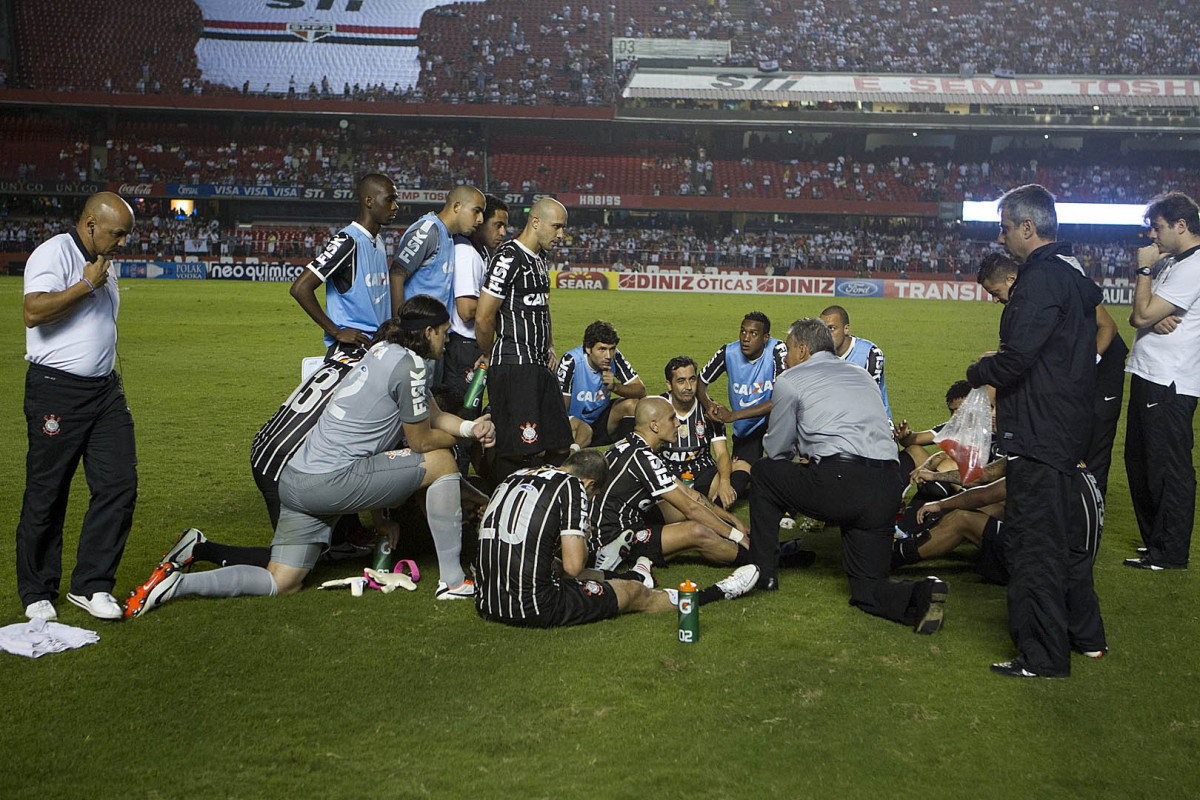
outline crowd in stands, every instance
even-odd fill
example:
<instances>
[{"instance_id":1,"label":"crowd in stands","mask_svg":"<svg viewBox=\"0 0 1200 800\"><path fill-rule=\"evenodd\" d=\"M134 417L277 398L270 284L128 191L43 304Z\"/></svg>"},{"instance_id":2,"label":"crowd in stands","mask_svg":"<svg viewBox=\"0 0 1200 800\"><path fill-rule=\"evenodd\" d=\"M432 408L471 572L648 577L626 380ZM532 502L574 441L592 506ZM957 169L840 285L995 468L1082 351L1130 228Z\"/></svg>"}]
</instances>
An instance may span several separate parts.
<instances>
[{"instance_id":1,"label":"crowd in stands","mask_svg":"<svg viewBox=\"0 0 1200 800\"><path fill-rule=\"evenodd\" d=\"M935 4L896 0L792 3L784 0L746 0L736 13L726 0L664 4L655 0L622 0L573 6L560 0L488 0L440 6L424 14L418 38L421 73L416 85L329 85L328 79L308 75L274 90L278 97L524 105L609 105L616 101L630 63L611 64L609 46L611 36L730 40L732 53L725 65L807 71L956 74L967 64L984 74L1003 69L1023 74L1200 75L1200 49L1191 33L1191 6L1183 0L1148 0L1133 10L1121 0L1051 0L1032 6L1019 0L944 0ZM195 62L195 40L203 21L191 0L173 0L125 9L48 0L37 4L16 4L15 29L17 42L55 42L51 47L26 47L11 85L48 89L172 94L235 93L242 89L205 83ZM67 44L84 35L99 45L84 52Z\"/></svg>"},{"instance_id":2,"label":"crowd in stands","mask_svg":"<svg viewBox=\"0 0 1200 800\"><path fill-rule=\"evenodd\" d=\"M865 277L882 274L904 277L973 279L975 268L986 253L998 247L989 235L990 227L968 233L958 223L934 220L908 221L867 218L845 222L841 228L815 228L801 232L729 230L705 233L688 226L610 228L592 223L569 227L564 243L552 251L551 262L555 268L599 268L621 271L653 271L682 268L693 271L755 270L773 274L836 272ZM153 208L128 238L127 252L131 257L156 258L195 257L278 259L308 259L315 256L342 224L304 225L258 224L228 228L216 221L192 217L181 219ZM50 236L69 230L74 222L66 216L6 220L0 224L0 252L27 253ZM1098 241L1075 243L1075 252L1089 275L1100 280L1125 274L1131 258L1131 246L1099 237ZM393 256L405 225L402 220L383 230L385 246Z\"/></svg>"},{"instance_id":3,"label":"crowd in stands","mask_svg":"<svg viewBox=\"0 0 1200 800\"><path fill-rule=\"evenodd\" d=\"M89 145L91 134L65 121L0 117L0 179L195 183L346 188L366 172L381 171L405 189L437 189L468 183L498 192L570 192L655 196L702 196L737 199L920 202L951 202L994 199L1013 186L1033 181L1049 188L1061 201L1139 203L1170 189L1200 195L1200 155L1177 152L1166 167L1157 153L1078 153L1071 151L1009 151L981 161L965 161L948 151L880 150L855 156L805 151L785 143L752 142L740 159L712 157L705 147L655 140L628 141L609 146L542 137L496 137L485 149L470 132L425 129L345 131L335 127L291 127L280 124L248 125L235 132L210 124L119 122L101 145Z\"/></svg>"}]
</instances>

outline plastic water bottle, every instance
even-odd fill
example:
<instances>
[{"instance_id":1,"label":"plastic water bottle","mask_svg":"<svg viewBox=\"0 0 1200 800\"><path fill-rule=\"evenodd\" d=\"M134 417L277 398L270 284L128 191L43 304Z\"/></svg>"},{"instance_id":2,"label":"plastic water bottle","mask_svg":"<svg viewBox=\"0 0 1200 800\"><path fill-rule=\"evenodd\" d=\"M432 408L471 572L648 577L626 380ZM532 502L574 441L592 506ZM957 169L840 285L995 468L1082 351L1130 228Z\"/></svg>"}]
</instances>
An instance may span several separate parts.
<instances>
[{"instance_id":1,"label":"plastic water bottle","mask_svg":"<svg viewBox=\"0 0 1200 800\"><path fill-rule=\"evenodd\" d=\"M699 628L697 595L698 587L690 580L685 580L679 587L678 605L679 613L678 638L681 643L696 643L699 638Z\"/></svg>"},{"instance_id":2,"label":"plastic water bottle","mask_svg":"<svg viewBox=\"0 0 1200 800\"><path fill-rule=\"evenodd\" d=\"M470 385L465 395L463 403L464 408L470 411L479 411L481 407L483 393L486 383L486 365L480 365L475 368Z\"/></svg>"}]
</instances>

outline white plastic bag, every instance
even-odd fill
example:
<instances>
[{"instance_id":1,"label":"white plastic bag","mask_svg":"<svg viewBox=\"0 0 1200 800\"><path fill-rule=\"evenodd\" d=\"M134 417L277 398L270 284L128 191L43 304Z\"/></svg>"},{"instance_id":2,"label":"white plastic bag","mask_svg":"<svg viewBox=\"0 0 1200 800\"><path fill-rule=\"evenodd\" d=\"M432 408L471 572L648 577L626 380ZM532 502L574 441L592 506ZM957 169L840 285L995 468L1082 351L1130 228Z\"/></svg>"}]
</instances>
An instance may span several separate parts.
<instances>
[{"instance_id":1,"label":"white plastic bag","mask_svg":"<svg viewBox=\"0 0 1200 800\"><path fill-rule=\"evenodd\" d=\"M971 390L951 419L934 437L934 442L954 460L958 467L962 484L966 485L982 477L989 453L992 434L992 413L990 399L986 386Z\"/></svg>"}]
</instances>

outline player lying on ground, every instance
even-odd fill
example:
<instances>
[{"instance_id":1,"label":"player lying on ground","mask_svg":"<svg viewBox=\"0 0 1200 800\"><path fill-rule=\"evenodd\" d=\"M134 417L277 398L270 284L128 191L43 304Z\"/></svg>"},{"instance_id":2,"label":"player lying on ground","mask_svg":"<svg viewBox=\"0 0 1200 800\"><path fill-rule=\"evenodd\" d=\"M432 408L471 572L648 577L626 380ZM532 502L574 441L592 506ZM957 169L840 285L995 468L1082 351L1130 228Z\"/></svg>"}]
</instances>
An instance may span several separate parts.
<instances>
[{"instance_id":1,"label":"player lying on ground","mask_svg":"<svg viewBox=\"0 0 1200 800\"><path fill-rule=\"evenodd\" d=\"M585 567L588 553L585 541L589 500L609 479L605 458L596 450L582 450L571 455L560 468L545 467L514 472L498 486L485 510L479 538L479 554L476 564L476 606L482 618L522 627L556 627L589 623L629 612L658 612L671 610L678 605L674 590L654 591L647 562L640 562L635 573L613 578ZM757 567L745 564L723 580L699 593L700 604L735 597L751 589L758 577Z\"/></svg>"},{"instance_id":2,"label":"player lying on ground","mask_svg":"<svg viewBox=\"0 0 1200 800\"><path fill-rule=\"evenodd\" d=\"M988 581L1007 586L1011 573L1011 547L1003 523L1007 495L1005 478L1000 478L985 485L966 490L942 501L927 503L916 513L919 524L936 523L926 534L895 542L892 568L946 555L967 540L979 547L975 570ZM1068 592L1067 602L1071 643L1076 651L1093 658L1103 657L1107 648L1102 618L1093 583L1093 567L1103 531L1104 502L1093 476L1082 465L1073 476L1075 494L1068 512L1069 531Z\"/></svg>"},{"instance_id":3,"label":"player lying on ground","mask_svg":"<svg viewBox=\"0 0 1200 800\"><path fill-rule=\"evenodd\" d=\"M428 487L426 509L439 560L439 596L470 598L474 592L458 561L461 544L460 476L450 448L458 438L474 438L487 445L493 441L494 429L488 416L471 422L441 411L428 392L436 361L442 353L449 324L446 308L429 296L419 295L405 302L397 319L390 321L382 338L344 380L308 438L280 475L281 512L267 568L240 564L206 572L186 574L171 560L159 565L146 583L134 590L126 606L126 616L138 616L170 598L190 594L219 597L288 594L298 591L330 538L332 521L340 514L398 506L419 489ZM409 447L390 451L403 432ZM387 532L393 546L400 532L394 526Z\"/></svg>"}]
</instances>

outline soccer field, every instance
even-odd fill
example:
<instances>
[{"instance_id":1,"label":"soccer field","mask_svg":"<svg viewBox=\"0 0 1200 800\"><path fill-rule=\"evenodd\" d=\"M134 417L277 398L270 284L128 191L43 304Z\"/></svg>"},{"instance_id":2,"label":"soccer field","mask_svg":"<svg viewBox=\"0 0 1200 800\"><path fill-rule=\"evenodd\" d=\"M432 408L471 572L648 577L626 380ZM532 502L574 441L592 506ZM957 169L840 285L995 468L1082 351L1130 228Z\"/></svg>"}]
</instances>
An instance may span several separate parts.
<instances>
[{"instance_id":1,"label":"soccer field","mask_svg":"<svg viewBox=\"0 0 1200 800\"><path fill-rule=\"evenodd\" d=\"M1075 656L1071 680L1018 681L990 675L987 666L1011 656L1003 589L980 582L967 553L913 567L914 574L937 574L950 583L946 628L928 638L850 607L835 531L809 537L820 559L806 571L783 571L780 591L704 607L698 644L679 644L674 615L640 615L564 631L522 631L482 622L470 603L434 603L436 565L428 542L414 539L400 551L417 554L426 577L416 593L327 593L309 589L287 599L178 600L127 624L96 621L61 599L59 621L99 631L99 644L34 660L0 654L0 798L588 797L1194 797L1200 794L1200 633L1193 571L1150 573L1120 567L1138 542L1121 461L1124 422L1116 442L1105 535L1095 575L1112 650L1099 662ZM266 511L249 474L251 437L298 382L300 358L322 352L318 332L280 284L127 280L122 283L120 363L137 428L141 496L114 594L121 599L146 576L181 529L193 525L227 544L269 543ZM559 353L577 345L588 321L608 318L622 335L621 347L652 392L663 391L662 364L683 352L701 362L734 337L745 311L764 310L781 336L792 319L819 314L826 298L558 291L551 297ZM920 430L944 420L943 392L979 353L994 348L1000 308L986 303L845 299L853 329L884 349L892 411ZM0 278L0 408L0 525L9 535L0 573L0 625L24 620L15 590L12 542L24 483L23 340L20 279ZM713 582L729 572L684 560L656 573L662 583ZM79 470L67 522L67 574L88 491ZM318 567L309 584L355 573L344 565ZM1113 308L1123 335L1130 341L1125 309Z\"/></svg>"}]
</instances>

